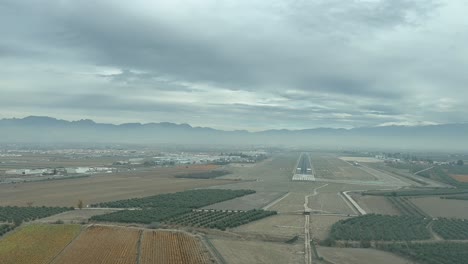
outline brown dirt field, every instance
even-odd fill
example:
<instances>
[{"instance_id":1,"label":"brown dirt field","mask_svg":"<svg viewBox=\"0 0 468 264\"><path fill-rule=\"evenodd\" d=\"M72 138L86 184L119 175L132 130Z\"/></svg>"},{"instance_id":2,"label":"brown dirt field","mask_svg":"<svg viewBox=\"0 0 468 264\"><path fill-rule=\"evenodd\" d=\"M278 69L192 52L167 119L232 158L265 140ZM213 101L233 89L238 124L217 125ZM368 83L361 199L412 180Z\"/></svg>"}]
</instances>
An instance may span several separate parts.
<instances>
[{"instance_id":1,"label":"brown dirt field","mask_svg":"<svg viewBox=\"0 0 468 264\"><path fill-rule=\"evenodd\" d=\"M334 216L321 216L311 215L310 218L310 228L311 238L321 240L326 239L330 230L332 225L340 220L349 218L348 217Z\"/></svg>"},{"instance_id":2,"label":"brown dirt field","mask_svg":"<svg viewBox=\"0 0 468 264\"><path fill-rule=\"evenodd\" d=\"M309 197L309 201L308 206L313 210L318 212L327 213L333 213L346 214L344 215L351 214L356 214L347 204L343 199L339 193L327 192L322 193L317 194L319 195Z\"/></svg>"},{"instance_id":3,"label":"brown dirt field","mask_svg":"<svg viewBox=\"0 0 468 264\"><path fill-rule=\"evenodd\" d=\"M76 206L77 200L82 199L85 204L148 196L157 194L175 192L195 188L205 187L232 183L232 181L215 179L193 179L173 178L172 176L177 173L186 173L194 170L187 168L178 168L161 168L145 171L133 171L122 173L99 175L94 175L89 177L83 178L15 184L0 184L0 206L11 205L25 206L27 202L31 201L38 206L42 205L55 206ZM199 166L196 170L203 170Z\"/></svg>"},{"instance_id":4,"label":"brown dirt field","mask_svg":"<svg viewBox=\"0 0 468 264\"><path fill-rule=\"evenodd\" d=\"M419 198L412 198L411 201L422 210L426 213L433 217L437 217L458 218L468 219L468 201L464 200L441 199L438 197L421 197Z\"/></svg>"},{"instance_id":5,"label":"brown dirt field","mask_svg":"<svg viewBox=\"0 0 468 264\"><path fill-rule=\"evenodd\" d=\"M280 215L282 214L272 216L237 227L232 230L234 232L238 231L243 233L247 232L251 234L263 234L275 236L284 236L286 241L287 240L297 235L302 236L304 235L304 215Z\"/></svg>"},{"instance_id":6,"label":"brown dirt field","mask_svg":"<svg viewBox=\"0 0 468 264\"><path fill-rule=\"evenodd\" d=\"M304 259L303 250L304 245L302 243L291 245L283 243L263 242L221 239L209 239L226 261L227 263L232 264L260 263L271 264L289 264L302 263Z\"/></svg>"},{"instance_id":7,"label":"brown dirt field","mask_svg":"<svg viewBox=\"0 0 468 264\"><path fill-rule=\"evenodd\" d=\"M386 252L374 249L352 248L341 248L321 247L317 247L319 255L323 257L327 260L333 263L340 264L373 264L377 263L382 264L407 264L412 262L396 255Z\"/></svg>"},{"instance_id":8,"label":"brown dirt field","mask_svg":"<svg viewBox=\"0 0 468 264\"><path fill-rule=\"evenodd\" d=\"M197 264L212 263L210 254L204 247L202 243L195 237L179 232L144 231L141 245L141 264L171 263L178 264L190 263Z\"/></svg>"},{"instance_id":9,"label":"brown dirt field","mask_svg":"<svg viewBox=\"0 0 468 264\"><path fill-rule=\"evenodd\" d=\"M460 182L468 182L468 175L450 175L452 178Z\"/></svg>"},{"instance_id":10,"label":"brown dirt field","mask_svg":"<svg viewBox=\"0 0 468 264\"><path fill-rule=\"evenodd\" d=\"M388 200L386 197L378 196L362 196L358 194L353 194L352 197L361 207L362 209L368 213L382 214L389 215L400 215L400 214L399 210L394 207Z\"/></svg>"},{"instance_id":11,"label":"brown dirt field","mask_svg":"<svg viewBox=\"0 0 468 264\"><path fill-rule=\"evenodd\" d=\"M51 263L56 264L79 264L83 263L92 264L96 263L103 264L132 264L136 262L138 252L137 251L137 244L140 237L140 230L123 228L98 226L91 226L81 233L76 240L75 240Z\"/></svg>"}]
</instances>

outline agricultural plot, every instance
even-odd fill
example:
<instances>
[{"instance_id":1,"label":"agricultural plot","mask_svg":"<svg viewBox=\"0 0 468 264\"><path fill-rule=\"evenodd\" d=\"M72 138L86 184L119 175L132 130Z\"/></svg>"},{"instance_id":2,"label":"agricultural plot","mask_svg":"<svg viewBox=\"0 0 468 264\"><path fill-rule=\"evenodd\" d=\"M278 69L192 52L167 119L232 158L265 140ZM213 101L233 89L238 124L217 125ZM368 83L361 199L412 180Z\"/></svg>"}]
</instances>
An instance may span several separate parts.
<instances>
[{"instance_id":1,"label":"agricultural plot","mask_svg":"<svg viewBox=\"0 0 468 264\"><path fill-rule=\"evenodd\" d=\"M384 241L401 240L419 240L430 239L431 235L429 231L426 227L431 220L418 217L408 216L390 216L369 214L362 216L356 217L340 221L334 224L330 232L330 242L338 240L367 241L384 240Z\"/></svg>"},{"instance_id":2,"label":"agricultural plot","mask_svg":"<svg viewBox=\"0 0 468 264\"><path fill-rule=\"evenodd\" d=\"M96 263L105 264L133 264L137 262L138 250L137 245L142 231L135 229L98 226L90 226L51 263L55 264L76 264L87 263L92 264Z\"/></svg>"},{"instance_id":3,"label":"agricultural plot","mask_svg":"<svg viewBox=\"0 0 468 264\"><path fill-rule=\"evenodd\" d=\"M441 243L414 243L402 244L398 243L392 244L380 244L379 248L408 258L423 264L465 264L468 257L468 243L439 242Z\"/></svg>"},{"instance_id":4,"label":"agricultural plot","mask_svg":"<svg viewBox=\"0 0 468 264\"><path fill-rule=\"evenodd\" d=\"M13 205L22 206L26 206L28 202L34 201L34 205L59 206L76 206L77 199L83 199L86 204L90 204L131 198L148 196L158 194L177 192L195 188L200 188L231 183L231 180L211 179L202 180L196 179L174 178L174 175L196 171L202 171L202 168L192 168L178 167L176 168L159 168L142 171L131 171L112 174L98 175L82 178L62 180L35 182L20 184L0 184L0 206ZM54 189L54 193L49 191Z\"/></svg>"},{"instance_id":5,"label":"agricultural plot","mask_svg":"<svg viewBox=\"0 0 468 264\"><path fill-rule=\"evenodd\" d=\"M309 219L310 219L310 227L311 239L320 241L326 239L329 235L332 225L341 220L349 219L348 218L348 217L329 215L311 215Z\"/></svg>"},{"instance_id":6,"label":"agricultural plot","mask_svg":"<svg viewBox=\"0 0 468 264\"><path fill-rule=\"evenodd\" d=\"M211 256L200 241L196 238L187 234L176 232L144 231L141 243L141 251L140 264L170 263L179 264L190 263L197 264L214 263Z\"/></svg>"},{"instance_id":7,"label":"agricultural plot","mask_svg":"<svg viewBox=\"0 0 468 264\"><path fill-rule=\"evenodd\" d=\"M412 200L407 197L387 197L391 204L400 211L400 214L418 217L429 217L429 215L423 211L411 202L411 201Z\"/></svg>"},{"instance_id":8,"label":"agricultural plot","mask_svg":"<svg viewBox=\"0 0 468 264\"><path fill-rule=\"evenodd\" d=\"M427 214L433 217L440 217L455 218L468 219L468 200L457 200L441 199L438 197L417 197L415 198L411 198L411 202Z\"/></svg>"},{"instance_id":9,"label":"agricultural plot","mask_svg":"<svg viewBox=\"0 0 468 264\"><path fill-rule=\"evenodd\" d=\"M209 205L202 208L203 209L228 210L249 210L261 208L266 205L284 195L284 192L256 192L256 193L240 197L225 201Z\"/></svg>"},{"instance_id":10,"label":"agricultural plot","mask_svg":"<svg viewBox=\"0 0 468 264\"><path fill-rule=\"evenodd\" d=\"M350 215L357 214L345 201L339 193L324 192L314 196L311 196L307 199L309 200L308 207L312 209L315 213L320 214L324 213L325 214L330 214L328 213L337 214Z\"/></svg>"},{"instance_id":11,"label":"agricultural plot","mask_svg":"<svg viewBox=\"0 0 468 264\"><path fill-rule=\"evenodd\" d=\"M81 223L86 222L92 217L98 215L108 214L116 211L112 210L106 209L89 209L85 208L85 209L69 211L36 220L35 222L42 223L54 223L58 221L62 221L65 223Z\"/></svg>"},{"instance_id":12,"label":"agricultural plot","mask_svg":"<svg viewBox=\"0 0 468 264\"><path fill-rule=\"evenodd\" d=\"M168 219L166 222L172 224L187 226L203 227L210 228L214 228L222 230L235 227L267 217L277 213L273 211L255 210L256 209L243 212L234 212L210 210L208 211L203 210L201 211L194 211L190 213L181 215L173 218Z\"/></svg>"},{"instance_id":13,"label":"agricultural plot","mask_svg":"<svg viewBox=\"0 0 468 264\"><path fill-rule=\"evenodd\" d=\"M221 239L209 239L212 243L226 261L227 263L232 264L260 263L277 264L290 264L303 263L304 259L303 255L304 245L299 243L300 244L292 245L283 243L263 242L239 240Z\"/></svg>"},{"instance_id":14,"label":"agricultural plot","mask_svg":"<svg viewBox=\"0 0 468 264\"><path fill-rule=\"evenodd\" d=\"M198 208L223 201L246 195L256 193L252 190L239 190L217 189L204 189L202 190L188 190L188 191L150 196L142 198L136 198L103 203L95 204L91 206L96 207L125 208L150 208L161 207L184 208Z\"/></svg>"},{"instance_id":15,"label":"agricultural plot","mask_svg":"<svg viewBox=\"0 0 468 264\"><path fill-rule=\"evenodd\" d=\"M0 241L0 263L5 264L16 264L20 263L37 264L49 264L80 232L80 225L28 225L14 233L1 240Z\"/></svg>"},{"instance_id":16,"label":"agricultural plot","mask_svg":"<svg viewBox=\"0 0 468 264\"><path fill-rule=\"evenodd\" d=\"M318 247L319 256L333 263L346 264L377 264L375 263L384 264L408 264L408 260L394 254L387 252L374 249L366 248L340 248L322 247Z\"/></svg>"},{"instance_id":17,"label":"agricultural plot","mask_svg":"<svg viewBox=\"0 0 468 264\"><path fill-rule=\"evenodd\" d=\"M454 174L450 175L452 178L459 182L466 183L468 183L468 175L457 174Z\"/></svg>"},{"instance_id":18,"label":"agricultural plot","mask_svg":"<svg viewBox=\"0 0 468 264\"><path fill-rule=\"evenodd\" d=\"M432 229L443 238L449 240L468 240L468 221L457 219L452 219L440 218L442 219L435 220L432 225Z\"/></svg>"},{"instance_id":19,"label":"agricultural plot","mask_svg":"<svg viewBox=\"0 0 468 264\"><path fill-rule=\"evenodd\" d=\"M284 241L298 235L303 235L304 231L304 215L298 215L278 214L265 218L231 229L236 232L263 235L284 237Z\"/></svg>"},{"instance_id":20,"label":"agricultural plot","mask_svg":"<svg viewBox=\"0 0 468 264\"><path fill-rule=\"evenodd\" d=\"M110 222L133 223L138 223L149 224L153 222L158 222L166 220L169 218L191 212L191 209L187 208L179 208L163 207L155 208L139 210L123 210L101 215L95 215L90 218L91 221Z\"/></svg>"},{"instance_id":21,"label":"agricultural plot","mask_svg":"<svg viewBox=\"0 0 468 264\"><path fill-rule=\"evenodd\" d=\"M12 225L6 224L1 224L0 227L0 236L1 236L6 233L13 229L14 227Z\"/></svg>"},{"instance_id":22,"label":"agricultural plot","mask_svg":"<svg viewBox=\"0 0 468 264\"><path fill-rule=\"evenodd\" d=\"M61 213L67 211L73 210L73 208L61 207L25 207L8 206L4 207L0 207L0 222L17 222L30 221L42 218Z\"/></svg>"},{"instance_id":23,"label":"agricultural plot","mask_svg":"<svg viewBox=\"0 0 468 264\"><path fill-rule=\"evenodd\" d=\"M359 205L363 210L369 213L379 214L386 215L400 215L400 214L399 210L394 207L389 201L386 197L374 196L364 196L357 194L353 194L352 197Z\"/></svg>"}]
</instances>

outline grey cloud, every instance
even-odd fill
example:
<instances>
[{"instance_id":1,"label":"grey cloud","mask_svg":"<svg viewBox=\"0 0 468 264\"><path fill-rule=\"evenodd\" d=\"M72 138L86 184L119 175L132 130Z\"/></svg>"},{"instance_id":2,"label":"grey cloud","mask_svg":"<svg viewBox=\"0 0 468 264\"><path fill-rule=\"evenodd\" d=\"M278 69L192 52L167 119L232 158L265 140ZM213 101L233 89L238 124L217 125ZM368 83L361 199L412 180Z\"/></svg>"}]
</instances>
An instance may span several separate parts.
<instances>
[{"instance_id":1,"label":"grey cloud","mask_svg":"<svg viewBox=\"0 0 468 264\"><path fill-rule=\"evenodd\" d=\"M266 127L273 120L285 125L294 123L294 127L323 126L345 126L376 125L412 117L421 121L441 121L445 115L451 115L447 120L466 121L466 110L456 109L461 102L453 102L454 109L435 111L441 97L448 97L462 101L468 97L465 87L467 62L456 55L468 52L464 45L454 45L450 38L440 37L446 31L457 32L460 43L468 43L467 30L463 28L436 28L436 24L446 22L452 9L444 9L452 2L403 0L347 1L303 1L237 1L233 3L214 1L188 1L179 6L170 1L154 2L100 1L96 2L52 1L40 3L33 1L1 1L0 6L0 18L2 38L0 42L0 66L18 68L13 74L8 69L0 70L0 77L8 77L10 86L8 107L16 109L25 100L31 106L67 109L93 109L104 112L117 111L132 113L157 113L160 120L164 113L174 113L166 118L183 118L184 113L190 113L183 122L207 123L222 126L236 125L241 128L259 125ZM32 77L29 89L36 89L36 98L23 99L20 95L27 82L23 76L39 76L44 68L64 72L59 76L47 73L38 78ZM78 77L76 68L87 67L111 67L123 73L94 73L97 78L86 76ZM170 98L170 92L174 92L174 96L200 97L207 101L183 104ZM134 95L157 97L158 92L166 94L167 102L135 99ZM237 103L224 103L232 95L229 91L245 92ZM63 100L52 105L46 94L63 93ZM210 91L220 91L227 98L208 98L204 95ZM447 53L447 47L456 47L456 54Z\"/></svg>"}]
</instances>

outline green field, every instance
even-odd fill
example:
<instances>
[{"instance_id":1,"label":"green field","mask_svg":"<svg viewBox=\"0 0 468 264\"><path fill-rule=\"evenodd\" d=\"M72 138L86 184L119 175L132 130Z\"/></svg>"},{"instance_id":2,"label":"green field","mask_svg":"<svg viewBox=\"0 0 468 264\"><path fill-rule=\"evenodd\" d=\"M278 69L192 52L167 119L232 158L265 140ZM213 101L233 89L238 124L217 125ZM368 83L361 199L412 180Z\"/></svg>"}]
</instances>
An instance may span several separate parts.
<instances>
[{"instance_id":1,"label":"green field","mask_svg":"<svg viewBox=\"0 0 468 264\"><path fill-rule=\"evenodd\" d=\"M379 240L388 241L400 241L419 240L430 239L431 235L429 231L426 227L430 220L419 217L409 216L393 216L383 215L370 214L366 215L342 220L334 224L331 229L329 237L329 241L345 240L356 241L375 241Z\"/></svg>"},{"instance_id":2,"label":"green field","mask_svg":"<svg viewBox=\"0 0 468 264\"><path fill-rule=\"evenodd\" d=\"M468 240L468 221L459 219L451 219L441 218L433 221L432 229L444 239L453 240Z\"/></svg>"},{"instance_id":3,"label":"green field","mask_svg":"<svg viewBox=\"0 0 468 264\"><path fill-rule=\"evenodd\" d=\"M380 244L379 248L408 258L423 264L466 264L468 259L468 243L457 243L441 242L439 243L411 243L403 244L399 243L391 244Z\"/></svg>"}]
</instances>

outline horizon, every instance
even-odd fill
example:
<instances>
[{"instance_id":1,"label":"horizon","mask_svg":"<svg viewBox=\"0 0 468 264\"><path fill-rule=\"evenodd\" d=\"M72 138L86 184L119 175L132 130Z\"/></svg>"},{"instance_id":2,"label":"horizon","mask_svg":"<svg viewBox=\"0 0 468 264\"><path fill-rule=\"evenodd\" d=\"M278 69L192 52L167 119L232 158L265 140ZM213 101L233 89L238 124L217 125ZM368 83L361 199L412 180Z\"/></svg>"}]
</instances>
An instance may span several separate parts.
<instances>
[{"instance_id":1,"label":"horizon","mask_svg":"<svg viewBox=\"0 0 468 264\"><path fill-rule=\"evenodd\" d=\"M59 118L52 116L46 116L28 115L30 116L18 117L4 117L0 119L0 121L5 120L23 120L29 118L41 118L52 119L58 121L75 122L86 121L90 121L96 124L101 124L118 126L132 124L146 125L153 124L171 124L180 126L187 125L193 128L202 128L213 129L221 131L230 132L234 132L239 131L252 133L270 131L290 131L313 130L323 129L344 130L348 130L367 128L374 128L397 127L406 127L410 128L419 127L437 126L452 125L468 125L468 122L437 124L430 123L424 124L417 124L407 125L403 124L399 125L397 124L393 124L373 126L367 126L347 128L321 127L317 127L298 129L278 128L274 129L258 130L250 130L244 129L228 130L220 129L212 127L204 126L195 126L189 123L177 123L169 121L149 122L146 123L138 122L112 123L108 122L99 122L95 120L86 118L76 119L65 119Z\"/></svg>"}]
</instances>

